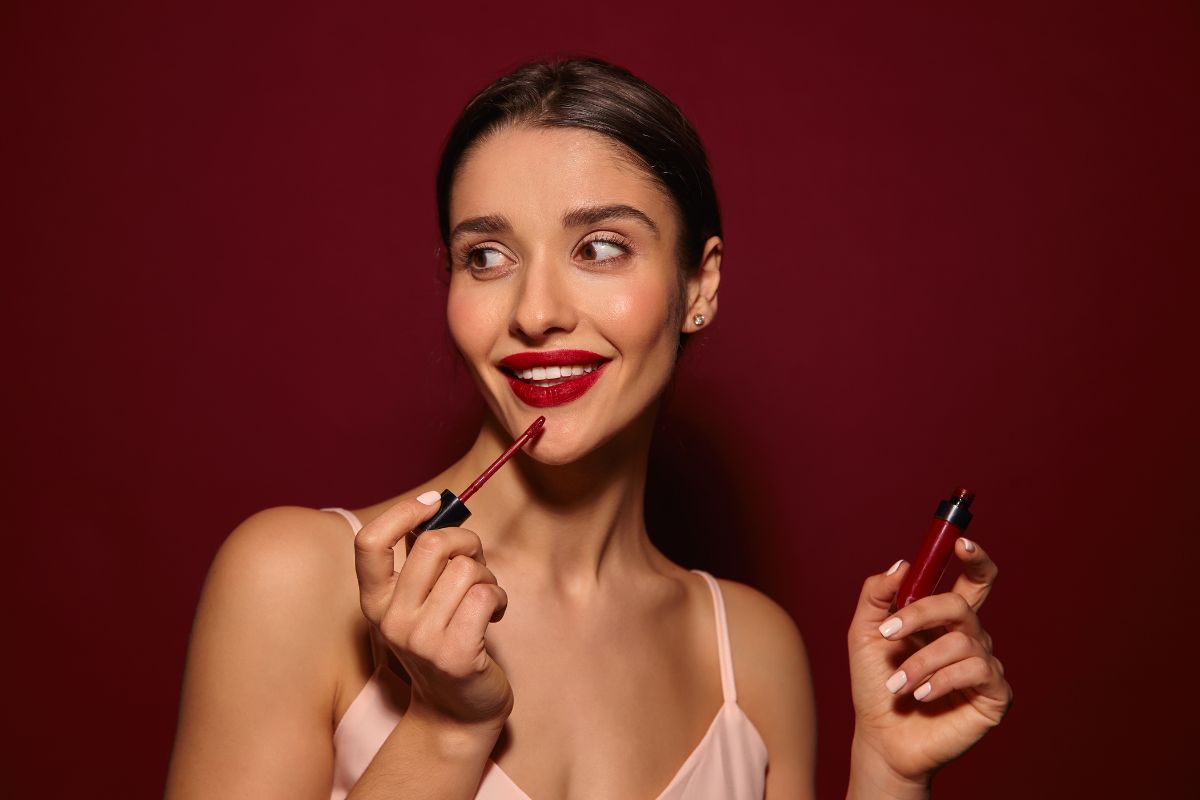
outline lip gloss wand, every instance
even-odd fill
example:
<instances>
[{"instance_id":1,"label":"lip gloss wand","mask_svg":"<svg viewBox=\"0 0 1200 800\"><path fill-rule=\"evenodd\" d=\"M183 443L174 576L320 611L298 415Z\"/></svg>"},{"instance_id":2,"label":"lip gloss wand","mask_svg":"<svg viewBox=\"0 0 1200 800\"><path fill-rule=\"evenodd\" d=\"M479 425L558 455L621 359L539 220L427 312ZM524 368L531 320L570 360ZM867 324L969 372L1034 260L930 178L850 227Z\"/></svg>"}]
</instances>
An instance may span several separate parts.
<instances>
[{"instance_id":1,"label":"lip gloss wand","mask_svg":"<svg viewBox=\"0 0 1200 800\"><path fill-rule=\"evenodd\" d=\"M541 430L546 420L545 416L539 416L515 441L460 494L456 495L448 489L441 491L441 504L439 510L429 519L416 528L407 535L407 543L410 548L415 539L424 531L458 526L472 514L465 503L484 483Z\"/></svg>"}]
</instances>

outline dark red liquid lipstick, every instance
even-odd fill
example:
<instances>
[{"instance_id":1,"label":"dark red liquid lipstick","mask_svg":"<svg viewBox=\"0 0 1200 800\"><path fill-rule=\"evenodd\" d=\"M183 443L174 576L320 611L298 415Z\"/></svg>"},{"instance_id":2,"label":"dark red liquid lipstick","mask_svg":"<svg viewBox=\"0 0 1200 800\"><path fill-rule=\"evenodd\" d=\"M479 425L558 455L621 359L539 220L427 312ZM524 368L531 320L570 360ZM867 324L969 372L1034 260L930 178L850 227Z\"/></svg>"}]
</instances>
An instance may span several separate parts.
<instances>
[{"instance_id":1,"label":"dark red liquid lipstick","mask_svg":"<svg viewBox=\"0 0 1200 800\"><path fill-rule=\"evenodd\" d=\"M599 379L604 368L609 360L593 352L582 350L555 350L551 351L535 351L513 354L502 359L499 363L508 380L513 393L525 404L537 408L558 406L576 400L588 391ZM559 375L548 380L558 381L550 385L537 385L548 378L537 376L549 368L576 367L590 367L590 371L579 374Z\"/></svg>"},{"instance_id":2,"label":"dark red liquid lipstick","mask_svg":"<svg viewBox=\"0 0 1200 800\"><path fill-rule=\"evenodd\" d=\"M456 495L448 489L441 492L441 503L438 511L429 519L409 533L407 537L408 548L423 531L457 526L467 519L471 514L465 503L484 483L541 430L546 420L545 416L539 416L515 441L460 494Z\"/></svg>"},{"instance_id":3,"label":"dark red liquid lipstick","mask_svg":"<svg viewBox=\"0 0 1200 800\"><path fill-rule=\"evenodd\" d=\"M973 516L968 509L975 497L974 493L959 486L950 498L940 502L918 553L904 579L897 594L896 607L900 609L915 601L933 593L948 565L956 540L966 529Z\"/></svg>"}]
</instances>

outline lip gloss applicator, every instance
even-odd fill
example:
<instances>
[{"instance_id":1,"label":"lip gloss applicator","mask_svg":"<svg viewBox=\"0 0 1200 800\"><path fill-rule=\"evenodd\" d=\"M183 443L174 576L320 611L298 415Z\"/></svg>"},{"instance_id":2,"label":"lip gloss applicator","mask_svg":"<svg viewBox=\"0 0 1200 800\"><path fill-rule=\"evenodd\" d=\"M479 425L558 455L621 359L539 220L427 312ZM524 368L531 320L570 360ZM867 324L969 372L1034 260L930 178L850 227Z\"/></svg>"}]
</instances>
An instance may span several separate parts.
<instances>
[{"instance_id":1,"label":"lip gloss applicator","mask_svg":"<svg viewBox=\"0 0 1200 800\"><path fill-rule=\"evenodd\" d=\"M541 430L546 420L545 416L539 416L515 441L460 494L456 495L448 489L440 491L441 505L435 515L410 532L407 537L408 547L424 531L458 526L472 514L465 503L484 483Z\"/></svg>"},{"instance_id":2,"label":"lip gloss applicator","mask_svg":"<svg viewBox=\"0 0 1200 800\"><path fill-rule=\"evenodd\" d=\"M973 516L968 509L975 497L974 492L959 486L949 499L942 500L938 506L919 551L901 585L896 598L896 608L901 609L917 600L932 594L947 568L956 540L966 529Z\"/></svg>"}]
</instances>

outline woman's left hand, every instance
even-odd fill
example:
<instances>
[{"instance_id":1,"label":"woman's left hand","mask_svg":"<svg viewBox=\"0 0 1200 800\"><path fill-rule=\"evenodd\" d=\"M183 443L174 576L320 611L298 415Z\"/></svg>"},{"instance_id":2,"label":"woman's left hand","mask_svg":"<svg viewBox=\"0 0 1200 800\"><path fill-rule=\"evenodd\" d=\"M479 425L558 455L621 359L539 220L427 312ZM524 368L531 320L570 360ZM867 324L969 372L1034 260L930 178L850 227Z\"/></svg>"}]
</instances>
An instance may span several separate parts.
<instances>
[{"instance_id":1,"label":"woman's left hand","mask_svg":"<svg viewBox=\"0 0 1200 800\"><path fill-rule=\"evenodd\" d=\"M1012 691L1003 674L1003 666L992 653L992 639L979 622L978 613L999 572L983 548L960 537L954 551L965 569L950 592L931 595L891 614L892 603L910 564L901 561L891 574L879 574L866 579L848 635L853 701L857 716L852 769L871 773L870 783L897 782L926 787L937 769L967 750L1003 719L1012 701Z\"/></svg>"}]
</instances>

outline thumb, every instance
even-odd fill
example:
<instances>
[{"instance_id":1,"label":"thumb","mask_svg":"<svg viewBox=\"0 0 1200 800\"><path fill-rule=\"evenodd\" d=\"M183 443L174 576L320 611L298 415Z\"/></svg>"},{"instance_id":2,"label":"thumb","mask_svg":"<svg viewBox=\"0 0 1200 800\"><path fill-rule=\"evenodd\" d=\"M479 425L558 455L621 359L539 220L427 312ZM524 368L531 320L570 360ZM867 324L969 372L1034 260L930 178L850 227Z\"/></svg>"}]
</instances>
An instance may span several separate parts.
<instances>
[{"instance_id":1,"label":"thumb","mask_svg":"<svg viewBox=\"0 0 1200 800\"><path fill-rule=\"evenodd\" d=\"M857 628L860 625L875 628L891 615L892 605L905 575L910 567L908 562L901 558L886 572L871 576L864 582L854 617L853 627Z\"/></svg>"}]
</instances>

